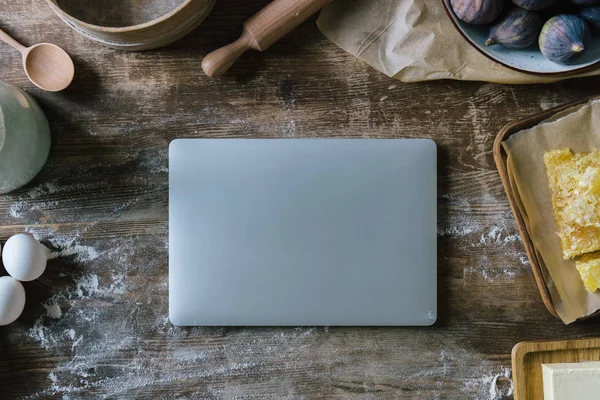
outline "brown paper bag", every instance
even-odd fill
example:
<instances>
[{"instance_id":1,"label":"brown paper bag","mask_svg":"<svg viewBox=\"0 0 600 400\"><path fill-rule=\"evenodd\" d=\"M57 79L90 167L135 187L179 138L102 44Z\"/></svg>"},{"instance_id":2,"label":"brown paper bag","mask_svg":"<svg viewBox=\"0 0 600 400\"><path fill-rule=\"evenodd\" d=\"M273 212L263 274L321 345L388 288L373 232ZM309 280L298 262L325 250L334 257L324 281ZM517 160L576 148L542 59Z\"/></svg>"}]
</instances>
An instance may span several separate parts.
<instances>
[{"instance_id":1,"label":"brown paper bag","mask_svg":"<svg viewBox=\"0 0 600 400\"><path fill-rule=\"evenodd\" d=\"M322 32L332 41L339 46L385 74L405 82L411 82L442 79L485 81L503 83L536 83L551 82L563 79L600 74L600 67L578 75L558 76L545 76L525 74L512 70L492 61L473 48L458 32L448 17L440 0L336 0L322 11L317 23Z\"/></svg>"}]
</instances>

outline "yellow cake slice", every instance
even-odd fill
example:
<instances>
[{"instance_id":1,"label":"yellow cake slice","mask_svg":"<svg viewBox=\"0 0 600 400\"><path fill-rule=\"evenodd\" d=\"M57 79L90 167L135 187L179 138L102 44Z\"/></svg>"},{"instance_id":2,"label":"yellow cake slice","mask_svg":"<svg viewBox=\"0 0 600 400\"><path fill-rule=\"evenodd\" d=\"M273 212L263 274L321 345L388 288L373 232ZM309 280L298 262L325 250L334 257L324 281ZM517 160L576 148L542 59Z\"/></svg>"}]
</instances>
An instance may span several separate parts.
<instances>
[{"instance_id":1,"label":"yellow cake slice","mask_svg":"<svg viewBox=\"0 0 600 400\"><path fill-rule=\"evenodd\" d=\"M546 152L544 156L552 197L553 212L558 228L558 232L561 242L564 258L567 259L600 250L600 152L596 151L585 153L573 153L568 149Z\"/></svg>"},{"instance_id":2,"label":"yellow cake slice","mask_svg":"<svg viewBox=\"0 0 600 400\"><path fill-rule=\"evenodd\" d=\"M583 255L576 263L576 267L581 276L584 284L587 291L591 293L595 292L596 290L600 288L600 252L595 252L597 253L592 253Z\"/></svg>"}]
</instances>

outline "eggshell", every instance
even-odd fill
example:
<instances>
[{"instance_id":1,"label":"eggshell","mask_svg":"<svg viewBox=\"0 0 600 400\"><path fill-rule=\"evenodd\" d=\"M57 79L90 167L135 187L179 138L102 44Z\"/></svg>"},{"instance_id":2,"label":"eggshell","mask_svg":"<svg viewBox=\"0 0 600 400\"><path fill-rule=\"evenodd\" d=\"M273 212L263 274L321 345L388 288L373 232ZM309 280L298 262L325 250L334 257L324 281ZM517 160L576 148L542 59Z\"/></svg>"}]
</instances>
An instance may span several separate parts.
<instances>
[{"instance_id":1,"label":"eggshell","mask_svg":"<svg viewBox=\"0 0 600 400\"><path fill-rule=\"evenodd\" d=\"M15 321L20 316L24 309L26 297L23 285L15 279L9 276L0 277L0 326L9 324Z\"/></svg>"},{"instance_id":2,"label":"eggshell","mask_svg":"<svg viewBox=\"0 0 600 400\"><path fill-rule=\"evenodd\" d=\"M14 278L21 281L29 281L34 280L41 276L46 267L47 258L44 246L31 236L26 234L17 234L8 239L4 246L2 253L3 261L5 267L8 273Z\"/></svg>"}]
</instances>

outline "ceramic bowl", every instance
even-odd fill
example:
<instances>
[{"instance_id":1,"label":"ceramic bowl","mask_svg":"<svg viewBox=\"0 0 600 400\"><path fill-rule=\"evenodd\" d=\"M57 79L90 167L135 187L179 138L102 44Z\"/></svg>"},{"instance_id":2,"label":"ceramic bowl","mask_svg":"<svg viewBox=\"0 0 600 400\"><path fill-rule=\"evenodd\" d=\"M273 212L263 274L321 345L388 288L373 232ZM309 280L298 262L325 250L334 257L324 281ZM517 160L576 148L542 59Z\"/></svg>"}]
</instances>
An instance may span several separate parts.
<instances>
[{"instance_id":1,"label":"ceramic bowl","mask_svg":"<svg viewBox=\"0 0 600 400\"><path fill-rule=\"evenodd\" d=\"M83 36L108 47L123 50L145 50L163 46L181 38L194 29L204 20L213 7L215 0L105 0L96 2L77 0L45 0L51 9L65 22L73 29Z\"/></svg>"},{"instance_id":2,"label":"ceramic bowl","mask_svg":"<svg viewBox=\"0 0 600 400\"><path fill-rule=\"evenodd\" d=\"M0 81L0 194L8 193L23 186L32 180L42 168L48 158L51 142L51 137L48 122L43 112L35 100L25 92L13 86Z\"/></svg>"},{"instance_id":3,"label":"ceramic bowl","mask_svg":"<svg viewBox=\"0 0 600 400\"><path fill-rule=\"evenodd\" d=\"M498 45L488 46L484 45L489 33L489 26L483 26L468 24L458 19L451 8L450 0L441 0L449 17L460 34L476 49L481 53L490 59L512 69L525 73L543 75L553 75L568 74L582 71L600 63L600 32L594 32L594 38L588 46L584 55L572 64L566 65L557 64L545 58L539 50L537 43L526 49L509 49Z\"/></svg>"}]
</instances>

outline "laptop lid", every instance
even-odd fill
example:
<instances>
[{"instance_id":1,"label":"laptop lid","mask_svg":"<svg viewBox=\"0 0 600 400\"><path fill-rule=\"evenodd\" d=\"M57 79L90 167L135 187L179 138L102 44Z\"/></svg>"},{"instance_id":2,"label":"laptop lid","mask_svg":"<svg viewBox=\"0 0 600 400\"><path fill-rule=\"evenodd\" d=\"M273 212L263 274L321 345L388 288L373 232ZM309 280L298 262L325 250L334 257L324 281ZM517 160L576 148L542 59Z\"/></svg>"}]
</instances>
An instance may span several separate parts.
<instances>
[{"instance_id":1,"label":"laptop lid","mask_svg":"<svg viewBox=\"0 0 600 400\"><path fill-rule=\"evenodd\" d=\"M176 325L228 326L237 325L321 325L416 326L434 324L437 314L436 146L433 141L426 139L177 139L171 143L169 153L169 318Z\"/></svg>"}]
</instances>

